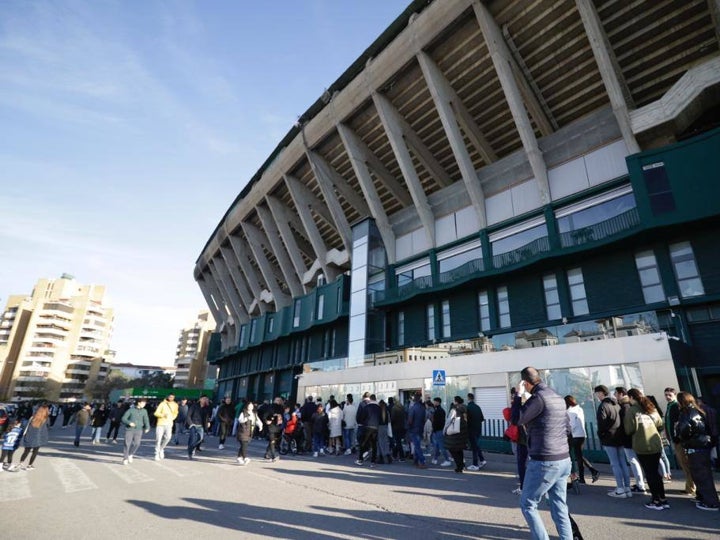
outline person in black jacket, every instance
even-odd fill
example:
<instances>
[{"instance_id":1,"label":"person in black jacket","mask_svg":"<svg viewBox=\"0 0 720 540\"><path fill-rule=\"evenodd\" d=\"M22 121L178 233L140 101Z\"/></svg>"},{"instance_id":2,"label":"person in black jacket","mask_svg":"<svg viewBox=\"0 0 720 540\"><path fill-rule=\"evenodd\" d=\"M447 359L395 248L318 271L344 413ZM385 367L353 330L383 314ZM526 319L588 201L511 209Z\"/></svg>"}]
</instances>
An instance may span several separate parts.
<instances>
[{"instance_id":1,"label":"person in black jacket","mask_svg":"<svg viewBox=\"0 0 720 540\"><path fill-rule=\"evenodd\" d=\"M268 442L265 453L265 459L274 462L279 461L279 457L275 452L283 429L284 415L284 403L282 397L276 397L271 405L268 406L265 410L264 416L261 416L267 428Z\"/></svg>"},{"instance_id":2,"label":"person in black jacket","mask_svg":"<svg viewBox=\"0 0 720 540\"><path fill-rule=\"evenodd\" d=\"M433 402L432 427L433 431L432 437L433 447L433 458L431 463L436 466L442 453L443 461L440 463L443 468L452 465L449 453L445 447L444 440L444 431L446 420L446 413L442 406L442 401L440 397L434 397Z\"/></svg>"},{"instance_id":3,"label":"person in black jacket","mask_svg":"<svg viewBox=\"0 0 720 540\"><path fill-rule=\"evenodd\" d=\"M609 496L619 498L628 498L632 496L629 471L624 452L624 430L622 426L621 409L616 400L609 395L608 388L602 384L594 388L595 396L600 402L597 412L597 434L601 444L609 459L616 483L616 489L608 493Z\"/></svg>"},{"instance_id":4,"label":"person in black jacket","mask_svg":"<svg viewBox=\"0 0 720 540\"><path fill-rule=\"evenodd\" d=\"M538 505L546 493L549 498L551 515L561 539L572 539L572 528L566 501L567 492L566 483L571 471L571 461L569 452L568 437L571 431L564 400L542 381L537 370L532 367L525 367L521 373L521 380L518 384L517 393L522 395L526 391L530 393L530 398L521 406L519 424L527 429L530 461L528 462L520 501L521 510L529 526L533 538L547 538L547 532L538 511Z\"/></svg>"},{"instance_id":5,"label":"person in black jacket","mask_svg":"<svg viewBox=\"0 0 720 540\"><path fill-rule=\"evenodd\" d=\"M126 409L124 406L122 401L118 401L117 403L113 404L109 412L109 427L106 436L106 443L109 443L112 439L112 443L116 444L122 417Z\"/></svg>"},{"instance_id":6,"label":"person in black jacket","mask_svg":"<svg viewBox=\"0 0 720 540\"><path fill-rule=\"evenodd\" d=\"M205 431L210 428L210 418L212 411L207 396L201 396L198 401L194 403L189 407L187 421L189 429L188 448L188 458L192 460L197 452L199 447L203 440Z\"/></svg>"},{"instance_id":7,"label":"person in black jacket","mask_svg":"<svg viewBox=\"0 0 720 540\"><path fill-rule=\"evenodd\" d=\"M675 427L675 434L679 440L687 457L689 467L695 484L698 501L695 506L701 510L716 512L720 510L720 503L714 481L712 472L710 455L713 445L712 435L713 431L706 414L698 406L693 395L687 392L679 392L677 398L680 413L678 421Z\"/></svg>"},{"instance_id":8,"label":"person in black jacket","mask_svg":"<svg viewBox=\"0 0 720 540\"><path fill-rule=\"evenodd\" d=\"M362 465L370 452L371 454L371 463L375 463L377 456L377 450L378 428L380 421L380 409L376 400L376 396L372 394L367 402L357 410L357 419L358 425L363 425L362 436L358 458L355 464Z\"/></svg>"}]
</instances>

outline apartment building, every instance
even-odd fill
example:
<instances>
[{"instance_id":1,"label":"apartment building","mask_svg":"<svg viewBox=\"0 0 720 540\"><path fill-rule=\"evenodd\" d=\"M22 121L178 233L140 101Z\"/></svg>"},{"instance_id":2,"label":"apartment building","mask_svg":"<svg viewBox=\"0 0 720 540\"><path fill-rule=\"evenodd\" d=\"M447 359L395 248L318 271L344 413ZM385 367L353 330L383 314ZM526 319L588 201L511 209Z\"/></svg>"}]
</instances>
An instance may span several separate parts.
<instances>
[{"instance_id":1,"label":"apartment building","mask_svg":"<svg viewBox=\"0 0 720 540\"><path fill-rule=\"evenodd\" d=\"M113 329L114 311L107 304L104 285L81 285L70 275L64 274L58 279L39 279L30 295L14 295L9 297L0 318L0 398L15 401L41 398L64 402L82 400L90 397L94 385L104 381L109 371L109 362L114 354L109 349Z\"/></svg>"},{"instance_id":2,"label":"apartment building","mask_svg":"<svg viewBox=\"0 0 720 540\"><path fill-rule=\"evenodd\" d=\"M195 322L190 326L184 328L180 331L176 350L174 387L179 388L213 388L216 378L215 373L217 368L208 364L207 359L210 336L215 329L215 321L208 311L200 311Z\"/></svg>"}]
</instances>

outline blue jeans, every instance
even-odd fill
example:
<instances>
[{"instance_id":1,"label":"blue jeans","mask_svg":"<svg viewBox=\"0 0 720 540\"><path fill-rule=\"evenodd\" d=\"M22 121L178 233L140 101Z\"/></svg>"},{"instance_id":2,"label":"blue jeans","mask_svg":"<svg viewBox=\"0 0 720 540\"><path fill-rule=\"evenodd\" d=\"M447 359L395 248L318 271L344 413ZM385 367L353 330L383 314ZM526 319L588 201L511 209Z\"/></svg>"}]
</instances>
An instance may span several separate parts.
<instances>
[{"instance_id":1,"label":"blue jeans","mask_svg":"<svg viewBox=\"0 0 720 540\"><path fill-rule=\"evenodd\" d=\"M631 468L637 484L639 488L643 489L643 490L647 487L644 474L636 453L632 448L623 448L626 459L629 464Z\"/></svg>"},{"instance_id":2,"label":"blue jeans","mask_svg":"<svg viewBox=\"0 0 720 540\"><path fill-rule=\"evenodd\" d=\"M603 446L603 449L608 456L613 473L615 477L616 487L619 490L630 489L630 477L623 447Z\"/></svg>"},{"instance_id":3,"label":"blue jeans","mask_svg":"<svg viewBox=\"0 0 720 540\"><path fill-rule=\"evenodd\" d=\"M191 458L193 453L203 440L204 430L202 426L192 425L189 430L188 445L188 454Z\"/></svg>"},{"instance_id":4,"label":"blue jeans","mask_svg":"<svg viewBox=\"0 0 720 540\"><path fill-rule=\"evenodd\" d=\"M343 445L346 450L350 449L355 447L356 435L356 428L343 428Z\"/></svg>"},{"instance_id":5,"label":"blue jeans","mask_svg":"<svg viewBox=\"0 0 720 540\"><path fill-rule=\"evenodd\" d=\"M76 446L79 444L82 432L83 432L86 426L82 425L79 425L76 421L75 428L75 437L74 441Z\"/></svg>"},{"instance_id":6,"label":"blue jeans","mask_svg":"<svg viewBox=\"0 0 720 540\"><path fill-rule=\"evenodd\" d=\"M312 433L312 452L318 452L324 448L325 437L323 433Z\"/></svg>"},{"instance_id":7,"label":"blue jeans","mask_svg":"<svg viewBox=\"0 0 720 540\"><path fill-rule=\"evenodd\" d=\"M414 433L410 433L410 437L413 447L413 458L416 464L425 464L425 460L422 449L422 434Z\"/></svg>"},{"instance_id":8,"label":"blue jeans","mask_svg":"<svg viewBox=\"0 0 720 540\"><path fill-rule=\"evenodd\" d=\"M448 452L444 446L444 434L442 430L433 432L432 438L433 448L434 448L433 455L434 460L438 460L440 455L442 454L445 461L449 461L450 457Z\"/></svg>"},{"instance_id":9,"label":"blue jeans","mask_svg":"<svg viewBox=\"0 0 720 540\"><path fill-rule=\"evenodd\" d=\"M537 508L545 493L549 494L550 509L552 518L556 526L560 540L573 540L572 529L566 502L567 488L567 479L571 471L571 461L569 457L558 461L544 461L528 460L526 470L520 503L521 509L530 529L532 540L548 540L549 537Z\"/></svg>"}]
</instances>

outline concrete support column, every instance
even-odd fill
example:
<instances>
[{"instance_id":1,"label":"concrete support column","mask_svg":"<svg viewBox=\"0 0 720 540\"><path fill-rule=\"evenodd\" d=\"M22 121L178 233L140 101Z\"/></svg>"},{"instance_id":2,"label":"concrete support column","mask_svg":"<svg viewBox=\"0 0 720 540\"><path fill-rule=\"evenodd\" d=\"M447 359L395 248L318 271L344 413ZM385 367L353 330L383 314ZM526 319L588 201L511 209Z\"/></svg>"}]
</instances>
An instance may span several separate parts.
<instances>
[{"instance_id":1,"label":"concrete support column","mask_svg":"<svg viewBox=\"0 0 720 540\"><path fill-rule=\"evenodd\" d=\"M292 296L300 296L304 294L304 290L301 283L302 277L296 274L285 247L281 239L281 235L269 209L259 204L256 209L264 230L273 252L278 261L278 264Z\"/></svg>"},{"instance_id":2,"label":"concrete support column","mask_svg":"<svg viewBox=\"0 0 720 540\"><path fill-rule=\"evenodd\" d=\"M249 259L252 255L251 251L244 239L236 235L232 234L228 236L232 250L233 249L241 270L244 275L250 289L253 298L257 299L257 303L261 314L264 314L267 310L265 303L260 300L262 293L259 279L256 272ZM253 311L251 307L250 314Z\"/></svg>"},{"instance_id":3,"label":"concrete support column","mask_svg":"<svg viewBox=\"0 0 720 540\"><path fill-rule=\"evenodd\" d=\"M212 264L227 292L231 303L235 311L234 318L237 324L248 322L249 318L248 313L248 306L245 305L240 296L233 279L229 273L228 266L221 254L212 260Z\"/></svg>"},{"instance_id":4,"label":"concrete support column","mask_svg":"<svg viewBox=\"0 0 720 540\"><path fill-rule=\"evenodd\" d=\"M290 298L284 293L280 287L272 266L268 260L263 247L270 248L269 242L262 231L253 225L242 221L241 226L244 232L251 250L258 265L267 287L272 294L275 305L275 311L279 311L281 308L290 304Z\"/></svg>"},{"instance_id":5,"label":"concrete support column","mask_svg":"<svg viewBox=\"0 0 720 540\"><path fill-rule=\"evenodd\" d=\"M208 261L208 268L213 278L215 286L221 296L227 310L232 318L230 323L233 324L239 319L239 314L240 310L239 305L235 305L235 299L231 293L221 273L216 266L216 259L214 258Z\"/></svg>"},{"instance_id":6,"label":"concrete support column","mask_svg":"<svg viewBox=\"0 0 720 540\"><path fill-rule=\"evenodd\" d=\"M626 145L631 154L639 152L640 148L633 132L628 107L623 90L624 82L620 73L612 51L609 47L600 19L594 6L592 0L576 0L576 5L579 12L596 61L614 113ZM629 91L625 91L629 97Z\"/></svg>"},{"instance_id":7,"label":"concrete support column","mask_svg":"<svg viewBox=\"0 0 720 540\"><path fill-rule=\"evenodd\" d=\"M424 229L429 248L436 247L435 232L435 219L419 178L412 162L412 158L406 145L403 130L394 108L387 98L373 91L372 98L395 156L397 160Z\"/></svg>"},{"instance_id":8,"label":"concrete support column","mask_svg":"<svg viewBox=\"0 0 720 540\"><path fill-rule=\"evenodd\" d=\"M375 188L371 174L364 158L363 151L358 143L359 137L348 127L341 123L336 126L357 178L369 207L371 214L375 220L380 235L386 248L389 264L395 264L395 235L384 208Z\"/></svg>"},{"instance_id":9,"label":"concrete support column","mask_svg":"<svg viewBox=\"0 0 720 540\"><path fill-rule=\"evenodd\" d=\"M217 325L219 325L224 319L221 314L219 307L212 295L211 289L208 285L205 273L202 273L196 280L203 296L210 310Z\"/></svg>"},{"instance_id":10,"label":"concrete support column","mask_svg":"<svg viewBox=\"0 0 720 540\"><path fill-rule=\"evenodd\" d=\"M310 209L313 208L313 202L303 188L302 184L296 179L288 175L284 175L286 185L291 195L303 225L321 268L325 274L328 281L334 280L335 274L331 279L327 261L327 249L312 216Z\"/></svg>"},{"instance_id":11,"label":"concrete support column","mask_svg":"<svg viewBox=\"0 0 720 540\"><path fill-rule=\"evenodd\" d=\"M551 199L546 165L524 105L518 85L513 75L512 64L513 60L496 22L485 5L479 0L473 0L472 5L481 30L484 37L500 83L507 101L534 175L543 205L549 203Z\"/></svg>"},{"instance_id":12,"label":"concrete support column","mask_svg":"<svg viewBox=\"0 0 720 540\"><path fill-rule=\"evenodd\" d=\"M273 196L267 195L265 199L271 212L283 243L286 247L296 273L302 283L303 276L307 269L301 254L301 250L298 244L290 226L291 218L288 211L282 203Z\"/></svg>"},{"instance_id":13,"label":"concrete support column","mask_svg":"<svg viewBox=\"0 0 720 540\"><path fill-rule=\"evenodd\" d=\"M485 208L485 197L472 161L465 145L463 137L451 106L452 101L459 102L459 98L454 92L439 68L426 53L420 51L417 56L418 60L452 150L459 167L469 198L477 216L481 228L486 227L487 223Z\"/></svg>"},{"instance_id":14,"label":"concrete support column","mask_svg":"<svg viewBox=\"0 0 720 540\"><path fill-rule=\"evenodd\" d=\"M222 257L229 272L230 276L234 283L240 297L242 304L246 312L250 317L253 298L249 290L245 278L239 268L234 252L231 247L221 246L220 251Z\"/></svg>"}]
</instances>

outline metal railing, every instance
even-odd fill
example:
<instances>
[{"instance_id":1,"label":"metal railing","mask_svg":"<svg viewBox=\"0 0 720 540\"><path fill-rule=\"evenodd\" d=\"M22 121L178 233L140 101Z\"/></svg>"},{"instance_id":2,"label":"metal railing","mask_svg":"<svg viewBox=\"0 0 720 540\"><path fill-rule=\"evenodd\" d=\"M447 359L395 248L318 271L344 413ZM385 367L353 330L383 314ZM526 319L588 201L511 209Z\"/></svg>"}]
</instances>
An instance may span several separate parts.
<instances>
[{"instance_id":1,"label":"metal railing","mask_svg":"<svg viewBox=\"0 0 720 540\"><path fill-rule=\"evenodd\" d=\"M561 246L564 248L578 246L591 242L598 241L635 228L640 225L640 217L637 209L633 208L612 218L589 226L566 232L560 234Z\"/></svg>"}]
</instances>

